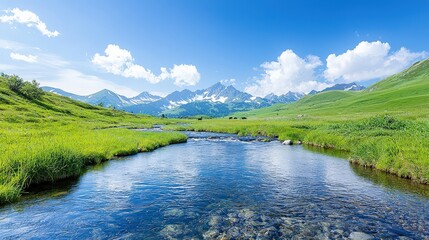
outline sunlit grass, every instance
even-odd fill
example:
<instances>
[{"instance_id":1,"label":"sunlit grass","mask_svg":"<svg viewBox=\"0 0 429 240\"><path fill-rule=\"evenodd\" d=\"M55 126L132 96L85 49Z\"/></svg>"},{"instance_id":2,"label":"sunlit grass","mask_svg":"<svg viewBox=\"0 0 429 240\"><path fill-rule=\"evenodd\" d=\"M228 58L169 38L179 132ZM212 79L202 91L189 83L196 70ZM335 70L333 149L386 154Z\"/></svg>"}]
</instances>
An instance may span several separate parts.
<instances>
[{"instance_id":1,"label":"sunlit grass","mask_svg":"<svg viewBox=\"0 0 429 240\"><path fill-rule=\"evenodd\" d=\"M97 107L52 94L45 93L40 100L31 100L17 94L7 88L4 82L0 77L0 204L13 201L19 198L23 190L32 184L46 182L53 182L59 179L78 176L86 165L95 164L110 159L115 156L127 155L145 151L150 151L169 144L186 141L186 136L178 133L165 133L143 132L127 129L132 128L150 127L155 123L169 124L171 120L159 119L146 116L138 116L115 110Z\"/></svg>"},{"instance_id":2,"label":"sunlit grass","mask_svg":"<svg viewBox=\"0 0 429 240\"><path fill-rule=\"evenodd\" d=\"M32 184L44 182L53 182L60 179L79 175L85 165L100 163L115 156L135 154L141 151L149 151L173 143L186 141L186 137L178 133L163 133L141 132L125 129L103 129L99 130L87 129L83 126L66 127L59 127L55 125L51 125L43 130L39 128L28 129L16 128L10 128L6 131L0 131L2 138L0 145L2 152L0 156L0 202L12 201L19 197L20 191Z\"/></svg>"}]
</instances>

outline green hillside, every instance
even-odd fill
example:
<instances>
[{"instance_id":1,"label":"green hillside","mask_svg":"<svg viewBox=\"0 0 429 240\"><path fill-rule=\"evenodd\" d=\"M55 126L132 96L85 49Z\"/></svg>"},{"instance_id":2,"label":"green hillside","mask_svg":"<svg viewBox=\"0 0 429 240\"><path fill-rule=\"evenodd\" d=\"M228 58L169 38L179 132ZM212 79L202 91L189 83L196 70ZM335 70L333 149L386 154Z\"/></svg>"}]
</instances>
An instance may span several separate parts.
<instances>
[{"instance_id":1,"label":"green hillside","mask_svg":"<svg viewBox=\"0 0 429 240\"><path fill-rule=\"evenodd\" d=\"M387 113L410 118L427 118L429 115L429 60L425 60L417 63L408 69L385 79L369 87L365 91L355 92L333 91L320 93L315 95L308 96L295 103L286 105L282 104L248 112L236 114L237 116L266 117L278 117L293 116L299 114L307 114L312 116L329 117L335 117L341 115L348 115L358 118L365 117L369 115Z\"/></svg>"},{"instance_id":2,"label":"green hillside","mask_svg":"<svg viewBox=\"0 0 429 240\"><path fill-rule=\"evenodd\" d=\"M280 104L257 110L235 114L236 120L227 118L202 121L198 121L187 127L171 127L171 129L185 129L201 131L217 131L242 134L258 134L279 137L280 140L290 139L295 141L300 140L305 144L328 148L340 149L348 152L350 161L366 166L372 167L423 183L429 183L429 59L415 64L408 69L383 80L363 91L357 92L331 91L308 96L295 103L289 104Z\"/></svg>"},{"instance_id":3,"label":"green hillside","mask_svg":"<svg viewBox=\"0 0 429 240\"><path fill-rule=\"evenodd\" d=\"M151 117L134 115L119 111L94 106L49 93L45 93L39 97L35 98L27 96L23 86L20 91L12 91L8 83L13 76L1 75L0 80L0 148L3 152L0 156L0 204L12 201L18 198L22 190L32 184L55 180L79 175L85 165L97 163L111 158L118 155L124 155L151 150L164 145L187 140L184 135L175 133L154 133L142 132L126 129L149 126L154 122L158 123L162 120Z\"/></svg>"}]
</instances>

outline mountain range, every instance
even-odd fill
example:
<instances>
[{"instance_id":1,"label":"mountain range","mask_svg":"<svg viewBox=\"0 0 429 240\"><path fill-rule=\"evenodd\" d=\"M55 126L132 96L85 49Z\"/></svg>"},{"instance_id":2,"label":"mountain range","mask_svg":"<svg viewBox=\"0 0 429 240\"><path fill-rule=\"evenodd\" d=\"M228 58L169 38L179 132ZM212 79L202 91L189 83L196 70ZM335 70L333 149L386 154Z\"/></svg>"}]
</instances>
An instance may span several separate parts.
<instances>
[{"instance_id":1,"label":"mountain range","mask_svg":"<svg viewBox=\"0 0 429 240\"><path fill-rule=\"evenodd\" d=\"M62 90L57 88L47 87L42 87L43 90L49 92L64 96L80 101L88 103L94 105L102 105L106 107L113 107L117 109L121 109L127 106L147 103L159 100L162 98L159 96L153 95L147 92L143 92L136 96L131 98L128 98L122 95L117 94L112 91L105 89L90 95L84 96L73 94Z\"/></svg>"},{"instance_id":2,"label":"mountain range","mask_svg":"<svg viewBox=\"0 0 429 240\"><path fill-rule=\"evenodd\" d=\"M281 95L269 94L263 98L254 96L238 90L232 86L226 86L220 83L217 83L207 88L195 91L191 91L187 89L180 91L175 91L164 97L153 95L147 92L143 92L136 96L131 98L126 97L105 89L90 95L83 96L70 93L57 88L47 87L42 87L43 90L54 93L94 105L99 105L123 110L134 113L146 114L158 116L163 115L170 117L186 117L198 115L204 115L214 117L226 116L235 112L257 109L273 105L279 103L289 103L297 101L307 95L303 93L289 92ZM323 90L321 92L333 90L354 91L361 90L365 88L354 83L349 84L338 84ZM317 91L313 91L308 94L313 94L318 93Z\"/></svg>"}]
</instances>

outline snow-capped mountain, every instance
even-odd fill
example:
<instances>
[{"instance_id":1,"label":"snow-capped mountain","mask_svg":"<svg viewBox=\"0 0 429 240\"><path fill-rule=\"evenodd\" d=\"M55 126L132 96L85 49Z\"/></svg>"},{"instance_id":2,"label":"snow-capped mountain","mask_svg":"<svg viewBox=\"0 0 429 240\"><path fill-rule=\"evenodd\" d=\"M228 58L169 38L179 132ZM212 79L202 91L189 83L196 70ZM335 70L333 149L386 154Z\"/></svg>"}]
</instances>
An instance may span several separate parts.
<instances>
[{"instance_id":1,"label":"snow-capped mountain","mask_svg":"<svg viewBox=\"0 0 429 240\"><path fill-rule=\"evenodd\" d=\"M105 89L90 95L86 96L86 102L90 104L96 105L101 103L105 106L111 106L117 108L121 108L132 104L130 100L126 97L115 93L109 90Z\"/></svg>"},{"instance_id":2,"label":"snow-capped mountain","mask_svg":"<svg viewBox=\"0 0 429 240\"><path fill-rule=\"evenodd\" d=\"M195 92L196 98L194 99L199 100L208 100L212 102L219 102L223 103L234 102L243 102L251 100L253 96L247 93L239 91L232 86L226 86L220 83L216 83L216 84L206 89L197 91Z\"/></svg>"},{"instance_id":3,"label":"snow-capped mountain","mask_svg":"<svg viewBox=\"0 0 429 240\"><path fill-rule=\"evenodd\" d=\"M162 97L150 94L151 93L145 92L143 92L138 95L134 97L130 98L129 99L132 104L142 104L156 101L161 99Z\"/></svg>"},{"instance_id":4,"label":"snow-capped mountain","mask_svg":"<svg viewBox=\"0 0 429 240\"><path fill-rule=\"evenodd\" d=\"M200 90L193 92L187 89L180 92L174 92L165 97L162 101L168 102L163 106L169 109L182 105L193 102L202 101L217 103L222 103L239 102L252 101L252 95L239 91L232 86L225 86L220 83L216 83L216 84L208 88Z\"/></svg>"},{"instance_id":5,"label":"snow-capped mountain","mask_svg":"<svg viewBox=\"0 0 429 240\"><path fill-rule=\"evenodd\" d=\"M321 91L323 92L333 90L353 91L358 91L366 89L364 88L366 87L357 84L353 82L354 83L344 84L337 84L331 87L327 88Z\"/></svg>"},{"instance_id":6,"label":"snow-capped mountain","mask_svg":"<svg viewBox=\"0 0 429 240\"><path fill-rule=\"evenodd\" d=\"M182 117L198 115L208 115L214 117L224 116L239 111L245 111L269 106L273 104L282 103L291 103L297 101L305 96L305 93L290 92L280 95L270 94L263 98L253 96L247 93L238 90L232 86L226 86L220 83L217 83L207 88L195 91L186 90L172 92L164 98L144 92L134 97L130 98L117 94L112 91L105 89L96 93L86 96L82 96L66 92L60 89L48 87L41 87L46 91L51 92L95 105L101 104L106 107L113 107L134 113L139 113L159 116L158 115L165 114L170 117ZM348 84L338 84L320 91L322 92L336 90L352 91L361 90L366 88L355 83ZM319 93L313 89L308 95Z\"/></svg>"},{"instance_id":7,"label":"snow-capped mountain","mask_svg":"<svg viewBox=\"0 0 429 240\"><path fill-rule=\"evenodd\" d=\"M329 91L333 90L350 91L357 91L364 90L366 87L359 85L353 82L354 83L336 84L335 85L324 89L320 91L312 90L308 95L316 94L317 93Z\"/></svg>"},{"instance_id":8,"label":"snow-capped mountain","mask_svg":"<svg viewBox=\"0 0 429 240\"><path fill-rule=\"evenodd\" d=\"M84 96L73 94L62 90L57 88L47 87L41 87L45 91L50 92L84 102L94 105L102 104L103 106L110 107L114 107L118 109L121 109L127 106L139 104L143 103L147 103L159 100L161 97L144 92L132 98L128 98L122 95L116 93L112 91L105 89L90 95Z\"/></svg>"},{"instance_id":9,"label":"snow-capped mountain","mask_svg":"<svg viewBox=\"0 0 429 240\"><path fill-rule=\"evenodd\" d=\"M127 111L135 113L141 113L145 114L158 115L166 111L170 115L174 112L180 111L182 116L190 116L195 113L200 114L206 113L208 111L207 106L211 106L217 110L212 109L208 112L218 112L214 116L222 116L238 110L238 105L241 111L267 106L268 106L267 101L261 98L257 98L247 93L239 91L232 86L226 86L220 83L217 83L207 88L195 91L191 91L187 89L180 91L176 91L157 101L146 104L140 104L123 108ZM194 110L199 109L198 112ZM224 109L230 109L227 111ZM207 103L212 103L208 105Z\"/></svg>"},{"instance_id":10,"label":"snow-capped mountain","mask_svg":"<svg viewBox=\"0 0 429 240\"><path fill-rule=\"evenodd\" d=\"M304 93L292 92L289 91L288 93L280 95L281 96L276 95L272 93L264 97L266 99L271 103L273 104L276 103L289 103L297 101L306 95Z\"/></svg>"}]
</instances>

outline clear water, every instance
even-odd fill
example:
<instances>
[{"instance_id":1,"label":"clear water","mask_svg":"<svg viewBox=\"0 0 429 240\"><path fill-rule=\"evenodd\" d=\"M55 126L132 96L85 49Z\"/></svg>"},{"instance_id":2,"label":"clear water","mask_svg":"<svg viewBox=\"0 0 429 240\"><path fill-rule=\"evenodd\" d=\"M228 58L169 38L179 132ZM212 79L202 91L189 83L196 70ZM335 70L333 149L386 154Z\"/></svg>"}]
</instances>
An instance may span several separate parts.
<instances>
[{"instance_id":1,"label":"clear water","mask_svg":"<svg viewBox=\"0 0 429 240\"><path fill-rule=\"evenodd\" d=\"M353 166L344 159L308 150L300 146L285 146L276 141L266 143L255 141L239 141L231 135L210 134L209 140L206 133L194 133L187 143L169 146L149 153L144 153L110 161L90 169L77 180L37 190L37 194L31 194L22 201L0 208L0 239L28 238L43 239L190 239L262 239L345 238L365 233L377 239L407 239L429 239L429 190L427 186L413 184L409 181Z\"/></svg>"}]
</instances>

